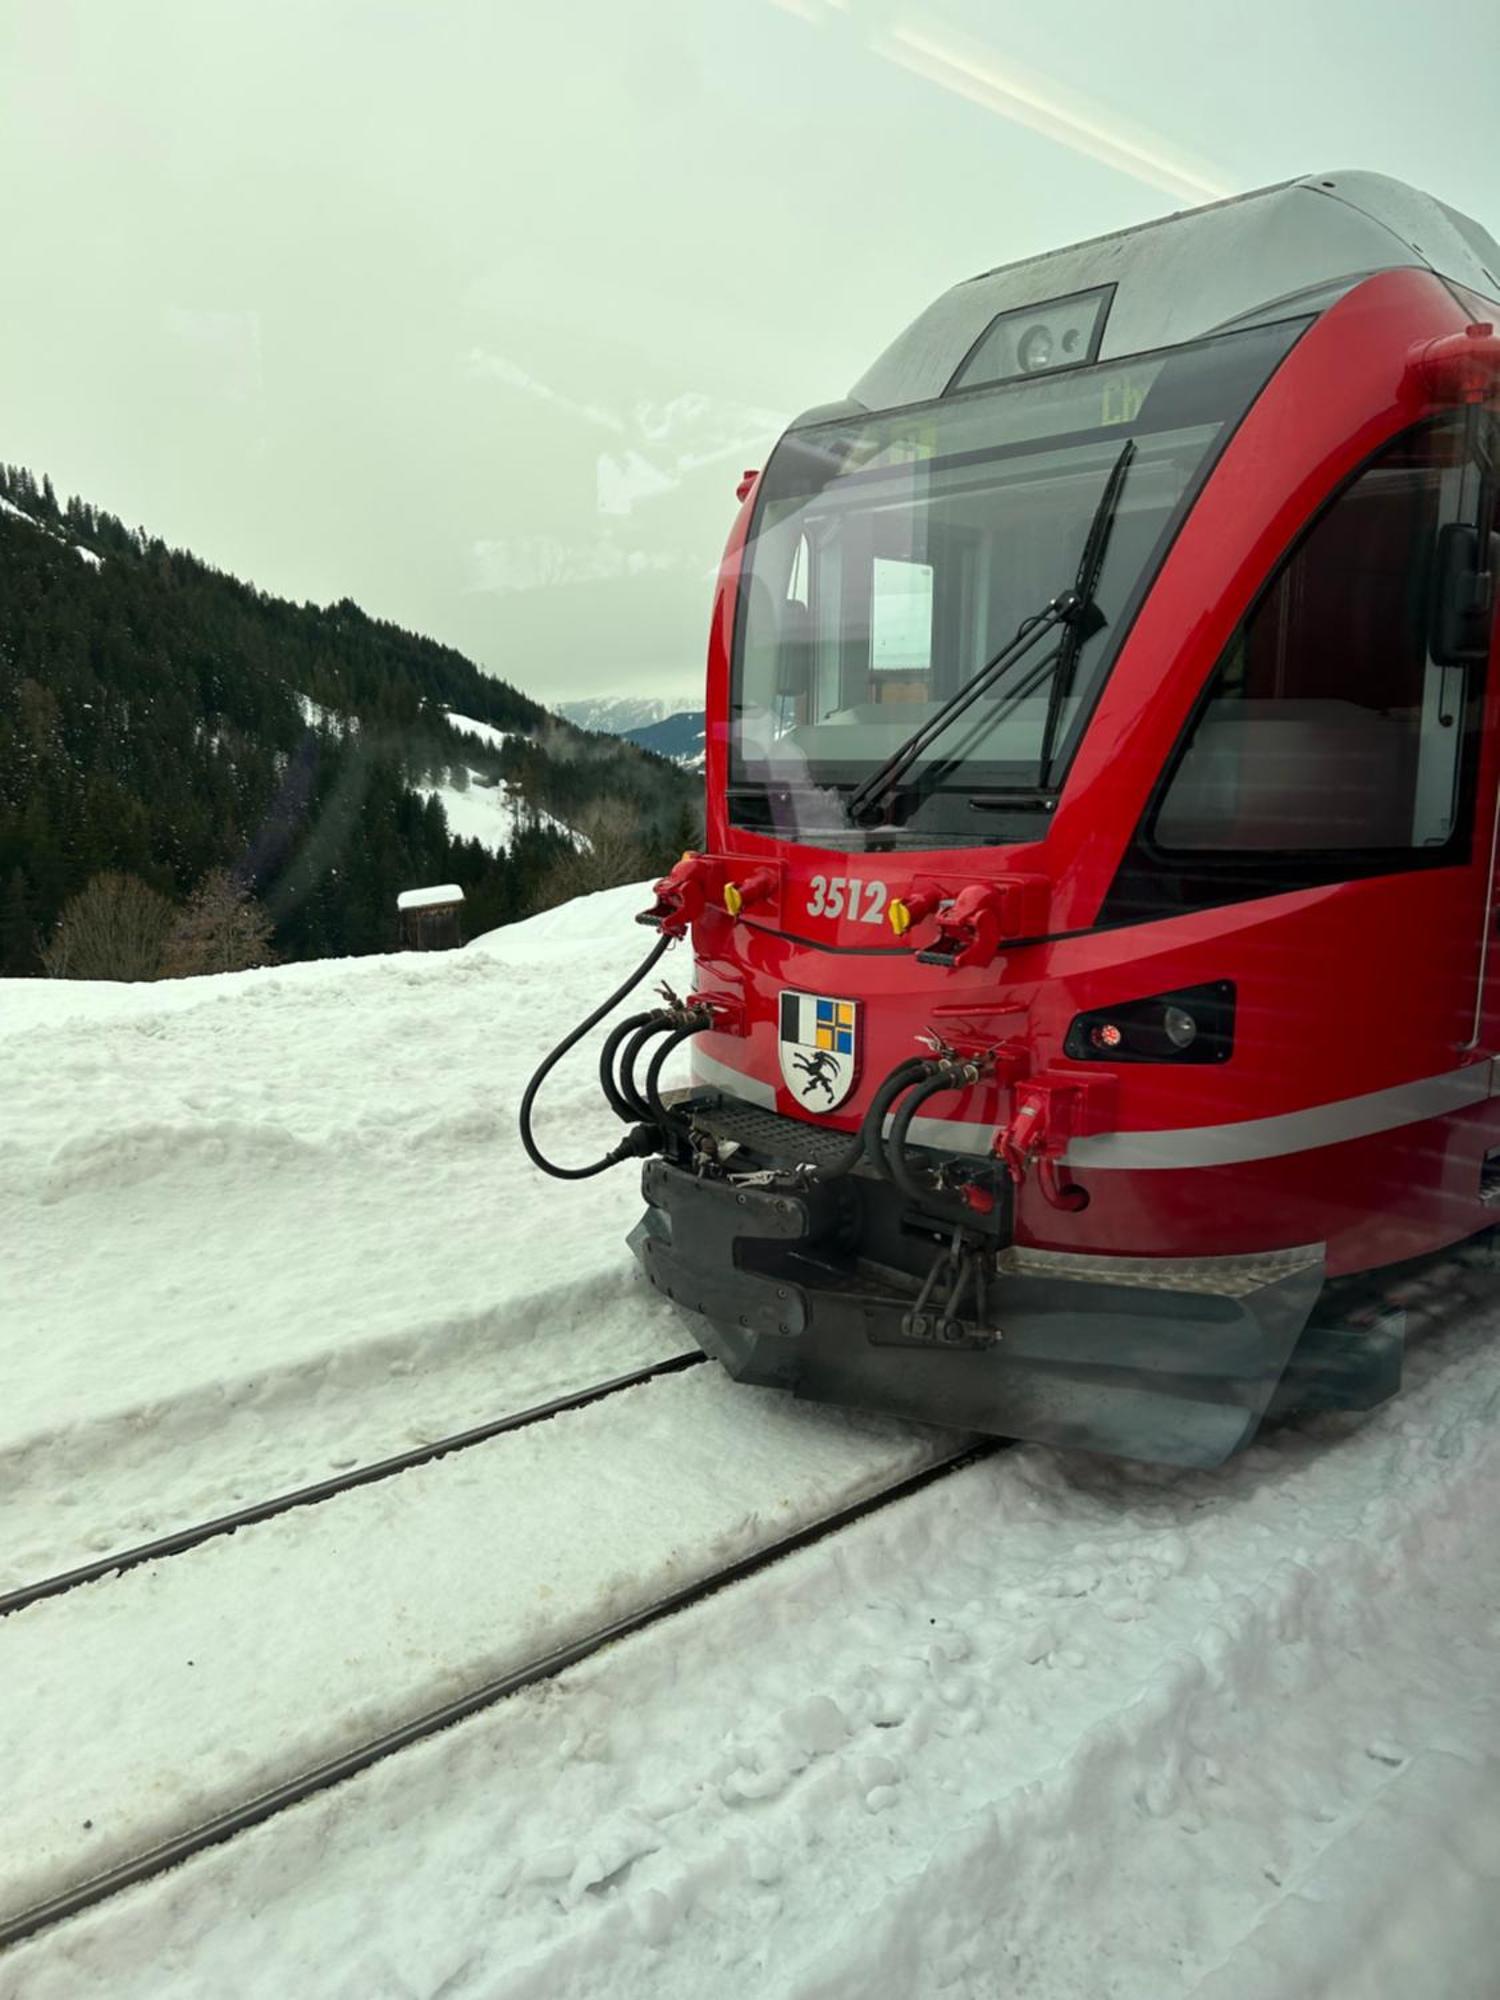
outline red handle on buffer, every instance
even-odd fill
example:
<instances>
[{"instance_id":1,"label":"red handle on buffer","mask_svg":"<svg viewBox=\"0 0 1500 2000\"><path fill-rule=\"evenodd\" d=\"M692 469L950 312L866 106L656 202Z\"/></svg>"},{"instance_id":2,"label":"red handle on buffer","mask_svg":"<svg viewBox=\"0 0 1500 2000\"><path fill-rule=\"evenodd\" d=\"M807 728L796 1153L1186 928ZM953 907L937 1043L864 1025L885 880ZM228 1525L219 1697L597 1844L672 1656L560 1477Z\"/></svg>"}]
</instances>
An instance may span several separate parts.
<instances>
[{"instance_id":1,"label":"red handle on buffer","mask_svg":"<svg viewBox=\"0 0 1500 2000\"><path fill-rule=\"evenodd\" d=\"M1004 933L1004 909L1002 898L992 886L974 884L965 888L937 914L938 940L917 954L918 962L948 967L985 966L995 957Z\"/></svg>"},{"instance_id":2,"label":"red handle on buffer","mask_svg":"<svg viewBox=\"0 0 1500 2000\"><path fill-rule=\"evenodd\" d=\"M666 876L653 885L654 902L651 908L638 914L637 922L656 928L668 937L681 938L700 915L714 893L718 871L706 856L688 850Z\"/></svg>"}]
</instances>

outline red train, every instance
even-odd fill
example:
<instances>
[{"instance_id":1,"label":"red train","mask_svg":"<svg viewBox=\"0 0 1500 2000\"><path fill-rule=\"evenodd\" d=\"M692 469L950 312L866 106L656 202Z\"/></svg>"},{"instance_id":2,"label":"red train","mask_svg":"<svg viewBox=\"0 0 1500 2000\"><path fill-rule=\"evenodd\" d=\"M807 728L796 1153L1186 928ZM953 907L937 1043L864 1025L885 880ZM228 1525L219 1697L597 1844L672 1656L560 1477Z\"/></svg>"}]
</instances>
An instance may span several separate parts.
<instances>
[{"instance_id":1,"label":"red train","mask_svg":"<svg viewBox=\"0 0 1500 2000\"><path fill-rule=\"evenodd\" d=\"M643 920L693 940L695 990L612 1034L601 1078L645 1162L646 1215L633 1240L651 1282L703 1318L702 1340L739 1378L963 1428L1168 1461L1214 1464L1247 1442L1268 1410L1375 1404L1400 1383L1400 1318L1350 1319L1338 1283L1489 1228L1500 1196L1500 945L1495 945L1500 778L1494 574L1500 545L1500 247L1473 222L1384 177L1341 173L1291 183L994 271L948 291L883 353L847 399L798 418L746 489L721 570L708 653L707 849L674 867ZM690 1038L696 1088L676 1102L661 1095L662 1058Z\"/></svg>"}]
</instances>

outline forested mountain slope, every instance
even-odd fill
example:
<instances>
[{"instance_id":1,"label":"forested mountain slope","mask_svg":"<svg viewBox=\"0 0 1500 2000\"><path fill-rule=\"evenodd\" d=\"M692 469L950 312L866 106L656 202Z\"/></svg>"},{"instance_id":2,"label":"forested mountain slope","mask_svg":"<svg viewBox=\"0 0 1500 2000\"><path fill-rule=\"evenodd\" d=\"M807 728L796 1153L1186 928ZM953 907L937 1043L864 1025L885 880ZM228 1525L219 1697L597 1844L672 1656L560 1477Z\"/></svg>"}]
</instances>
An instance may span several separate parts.
<instances>
[{"instance_id":1,"label":"forested mountain slope","mask_svg":"<svg viewBox=\"0 0 1500 2000\"><path fill-rule=\"evenodd\" d=\"M451 879L465 887L471 933L525 913L547 899L546 879L574 850L568 830L605 816L639 845L630 869L638 877L691 838L695 788L673 766L630 745L579 730L446 646L365 615L353 602L299 606L266 594L75 499L63 505L25 469L0 467L0 974L36 973L63 906L98 874L118 870L179 904L214 870L225 870L270 913L276 951L289 958L389 948L395 941L395 897L402 888ZM474 788L492 791L501 836L455 839L443 802Z\"/></svg>"}]
</instances>

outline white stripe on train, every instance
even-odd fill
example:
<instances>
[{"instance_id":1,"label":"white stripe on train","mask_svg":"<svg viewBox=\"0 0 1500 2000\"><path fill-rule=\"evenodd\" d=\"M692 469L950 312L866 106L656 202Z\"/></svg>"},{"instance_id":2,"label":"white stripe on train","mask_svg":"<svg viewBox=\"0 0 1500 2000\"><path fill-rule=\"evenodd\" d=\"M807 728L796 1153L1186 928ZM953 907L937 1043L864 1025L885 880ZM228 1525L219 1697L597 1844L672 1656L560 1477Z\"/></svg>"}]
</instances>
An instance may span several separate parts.
<instances>
[{"instance_id":1,"label":"white stripe on train","mask_svg":"<svg viewBox=\"0 0 1500 2000\"><path fill-rule=\"evenodd\" d=\"M1178 1170L1246 1163L1318 1149L1461 1111L1500 1094L1496 1061L1483 1059L1443 1074L1291 1112L1223 1124L1162 1130L1112 1132L1074 1140L1065 1157L1078 1170ZM988 1153L994 1137L993 1125L922 1117L912 1120L911 1137L920 1144L975 1154ZM693 1049L694 1081L730 1091L745 1101L775 1111L777 1095L775 1087Z\"/></svg>"}]
</instances>

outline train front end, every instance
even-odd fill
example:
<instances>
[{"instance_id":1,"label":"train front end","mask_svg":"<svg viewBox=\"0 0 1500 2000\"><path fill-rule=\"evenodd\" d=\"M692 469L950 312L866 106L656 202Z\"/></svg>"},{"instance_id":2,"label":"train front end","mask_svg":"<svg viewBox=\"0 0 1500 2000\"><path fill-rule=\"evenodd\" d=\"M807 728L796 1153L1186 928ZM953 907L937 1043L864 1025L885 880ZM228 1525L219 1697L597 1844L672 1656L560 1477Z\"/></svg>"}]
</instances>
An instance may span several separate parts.
<instances>
[{"instance_id":1,"label":"train front end","mask_svg":"<svg viewBox=\"0 0 1500 2000\"><path fill-rule=\"evenodd\" d=\"M661 882L647 921L691 940L696 970L675 1038L691 1042L694 1087L661 1113L635 1248L654 1286L698 1315L705 1344L740 1379L961 1428L1181 1463L1217 1464L1288 1404L1370 1405L1400 1381L1399 1320L1330 1316L1328 1283L1458 1240L1494 1220L1496 995L1487 946L1495 896L1494 565L1500 255L1480 232L1392 182L1349 176L1294 184L996 273L950 292L882 357L849 400L794 423L745 499L722 568L710 642L706 845Z\"/></svg>"}]
</instances>

